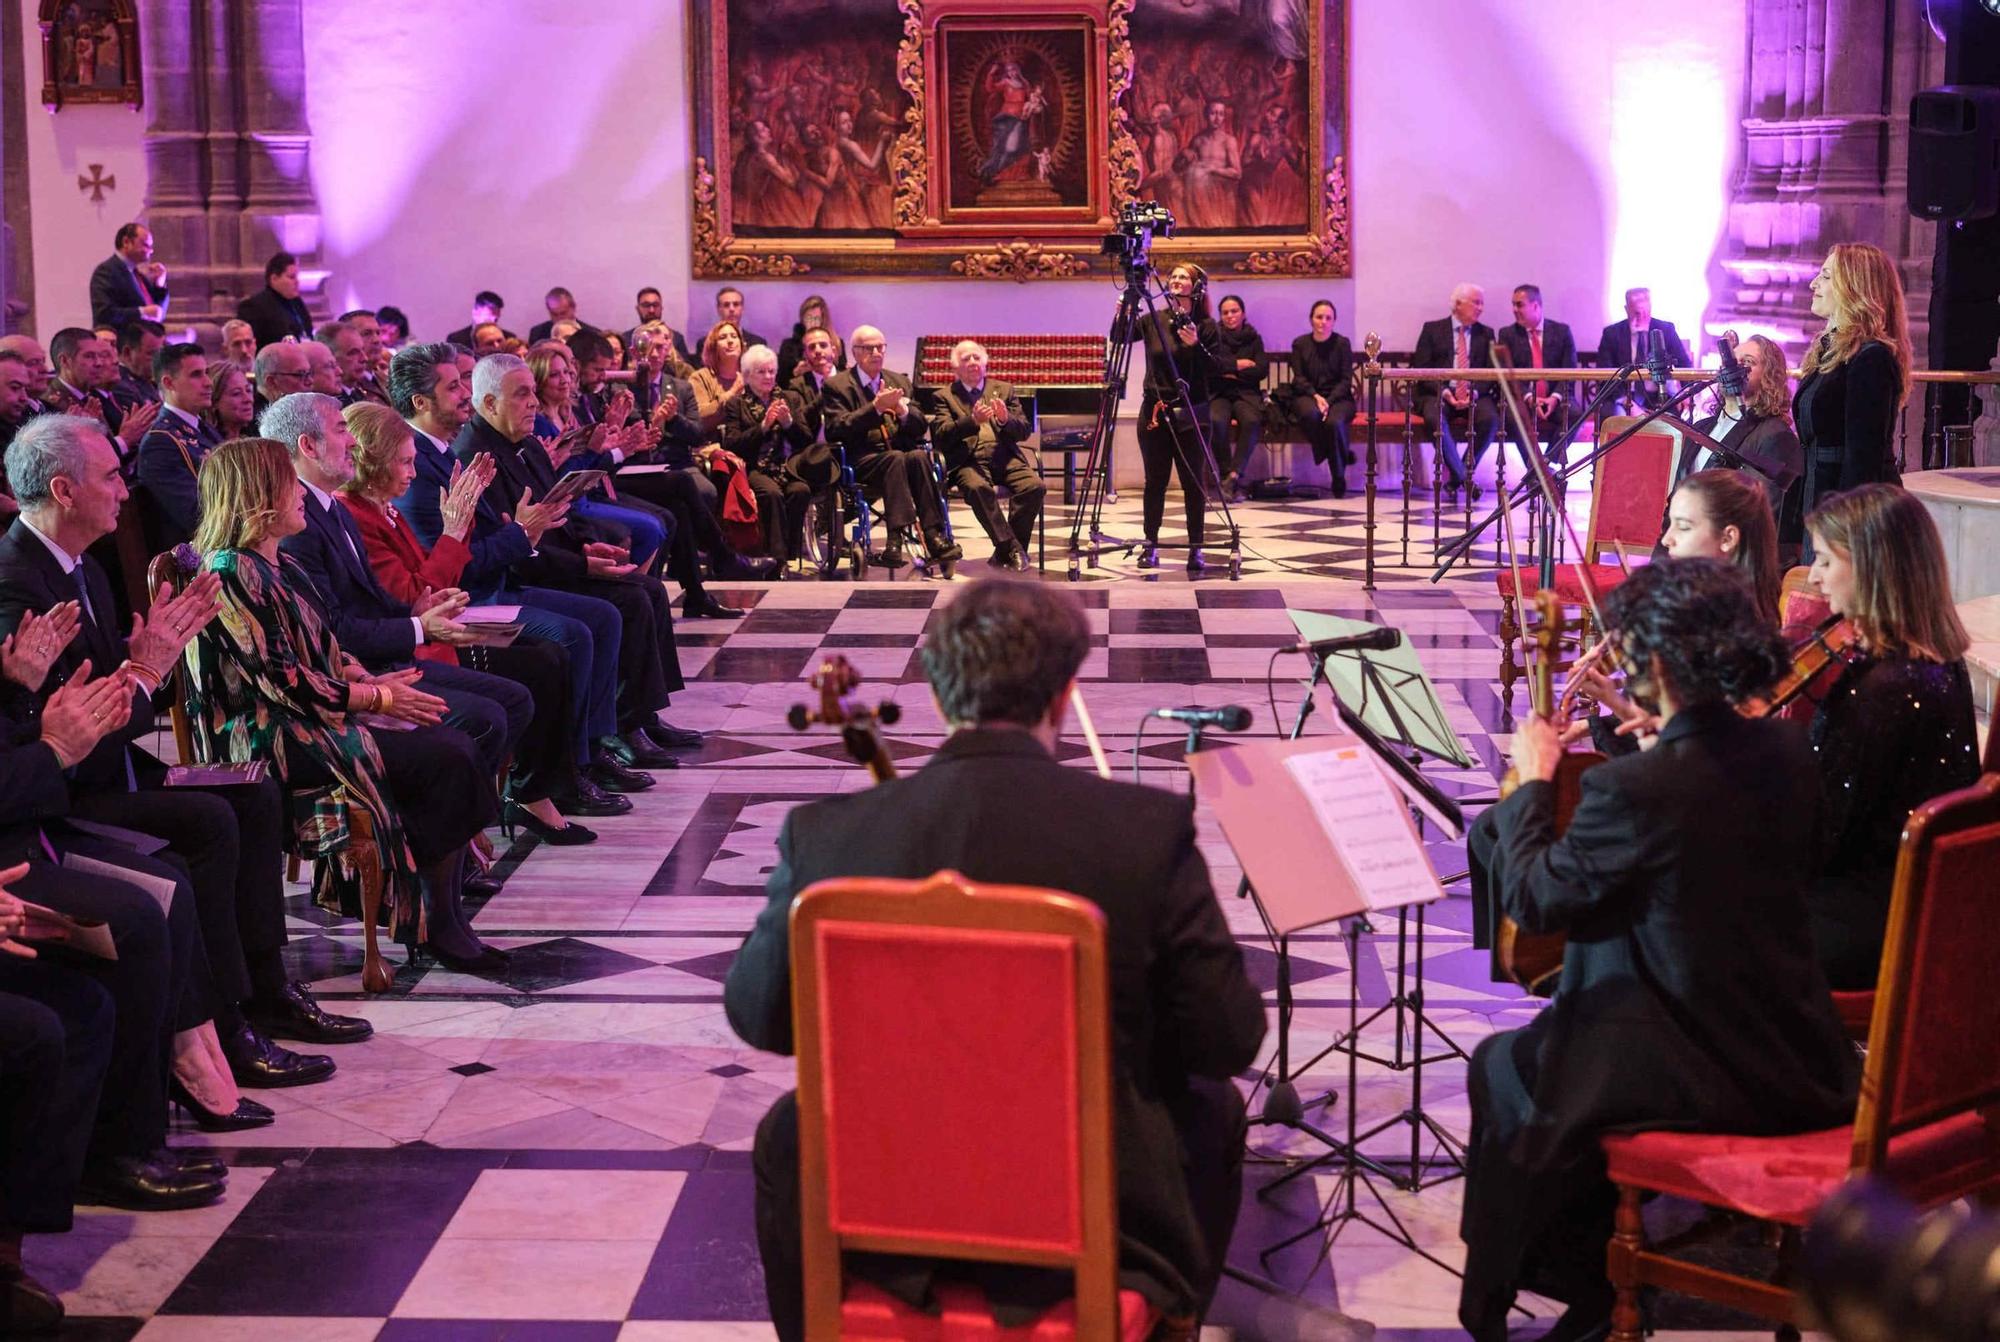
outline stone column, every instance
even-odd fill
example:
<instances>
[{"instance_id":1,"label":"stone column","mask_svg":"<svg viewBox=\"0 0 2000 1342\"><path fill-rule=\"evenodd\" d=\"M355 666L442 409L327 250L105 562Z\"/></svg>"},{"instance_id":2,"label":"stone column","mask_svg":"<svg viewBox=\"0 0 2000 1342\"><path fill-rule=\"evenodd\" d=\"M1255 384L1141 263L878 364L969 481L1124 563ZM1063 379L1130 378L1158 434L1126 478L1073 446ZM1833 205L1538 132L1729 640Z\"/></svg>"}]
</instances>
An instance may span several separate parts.
<instances>
[{"instance_id":1,"label":"stone column","mask_svg":"<svg viewBox=\"0 0 2000 1342\"><path fill-rule=\"evenodd\" d=\"M146 56L148 195L146 216L166 255L179 258L173 269L174 317L214 334L242 299L262 288L264 260L281 248L300 256L302 272L310 272L320 243L320 219L309 176L301 0L141 0Z\"/></svg>"}]
</instances>

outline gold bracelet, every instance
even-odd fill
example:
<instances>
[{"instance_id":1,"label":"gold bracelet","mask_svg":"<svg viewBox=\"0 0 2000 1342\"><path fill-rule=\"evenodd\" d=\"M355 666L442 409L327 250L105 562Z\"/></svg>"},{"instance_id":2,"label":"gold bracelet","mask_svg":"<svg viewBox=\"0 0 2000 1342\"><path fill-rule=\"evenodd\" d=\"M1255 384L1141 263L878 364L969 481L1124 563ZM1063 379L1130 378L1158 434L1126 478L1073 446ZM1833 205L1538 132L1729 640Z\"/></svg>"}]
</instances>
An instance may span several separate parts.
<instances>
[{"instance_id":1,"label":"gold bracelet","mask_svg":"<svg viewBox=\"0 0 2000 1342\"><path fill-rule=\"evenodd\" d=\"M393 694L389 687L385 685L378 684L374 687L377 693L376 711L386 713L392 709L394 702Z\"/></svg>"}]
</instances>

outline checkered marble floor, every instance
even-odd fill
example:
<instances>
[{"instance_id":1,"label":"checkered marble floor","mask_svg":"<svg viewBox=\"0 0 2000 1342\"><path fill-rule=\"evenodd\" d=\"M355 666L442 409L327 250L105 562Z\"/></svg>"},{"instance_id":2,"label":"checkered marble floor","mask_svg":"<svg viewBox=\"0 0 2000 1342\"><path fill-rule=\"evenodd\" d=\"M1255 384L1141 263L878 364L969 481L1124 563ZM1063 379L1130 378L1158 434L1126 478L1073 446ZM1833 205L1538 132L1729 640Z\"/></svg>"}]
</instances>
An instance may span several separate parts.
<instances>
[{"instance_id":1,"label":"checkered marble floor","mask_svg":"<svg viewBox=\"0 0 2000 1342\"><path fill-rule=\"evenodd\" d=\"M823 652L841 651L903 716L886 735L899 767L917 768L943 738L913 651L954 586L903 577L865 584L797 582L723 589L748 618L679 626L689 687L670 712L709 740L582 850L502 840L504 887L477 910L478 931L514 957L493 977L403 969L387 996L360 993L358 931L293 898L290 960L327 1003L373 1020L375 1038L337 1052L339 1075L324 1085L259 1094L280 1116L249 1145L177 1128L177 1142L222 1146L233 1169L227 1202L205 1211L145 1216L88 1208L72 1235L30 1240L29 1265L66 1297L78 1338L231 1339L727 1339L768 1337L752 1224L751 1135L762 1112L792 1084L791 1062L743 1048L724 1021L720 989L736 946L760 905L780 822L793 804L867 784L834 740L785 726L806 669ZM1498 603L1486 565L1434 586L1412 569L1384 569L1373 592L1357 580L1364 516L1358 499L1240 507L1248 577L1189 580L1177 563L1150 575L1113 556L1073 589L1088 608L1094 642L1083 672L1088 703L1118 770L1167 789L1186 786L1178 729L1132 738L1149 708L1239 702L1252 710L1251 736L1273 736L1294 712L1303 659L1274 653L1295 639L1288 609L1373 619L1405 630L1479 768L1425 767L1443 788L1466 798L1490 793L1512 723L1496 687ZM1227 1282L1210 1323L1213 1337L1346 1338L1454 1338L1455 1278L1363 1225L1346 1227L1328 1255L1316 1234L1263 1262L1259 1250L1309 1227L1340 1188L1324 1171L1257 1195L1315 1146L1290 1130L1257 1128L1232 1266L1276 1284L1278 1295ZM1468 1123L1460 1049L1531 1017L1536 1005L1488 981L1461 884L1425 917L1425 960L1404 982L1425 996L1423 1109L1440 1131L1462 1138ZM1414 1019L1387 1009L1364 1029L1358 1088L1348 1091L1344 1054L1316 1058L1300 1083L1303 1095L1334 1097L1316 1120L1342 1133L1351 1107L1373 1156L1447 1174L1436 1137L1395 1120L1411 1105L1412 1073L1389 1066L1413 1050ZM1345 1028L1351 990L1366 1014L1388 1005L1398 989L1397 923L1380 919L1352 961L1334 928L1294 938L1297 1057L1317 1055ZM1391 1213L1425 1249L1455 1264L1459 1184L1448 1179L1422 1191L1359 1196L1375 1221ZM1205 810L1199 838L1252 974L1272 999L1276 964L1251 901L1236 899L1239 865ZM1681 1306L1659 1336L1767 1336ZM1104 529L1137 531L1131 496L1106 511ZM1430 852L1441 874L1462 869L1462 846L1438 842ZM1428 560L1430 515L1418 507L1412 544ZM1090 767L1082 739L1062 742L1066 762ZM1051 522L1051 582L1066 520Z\"/></svg>"}]
</instances>

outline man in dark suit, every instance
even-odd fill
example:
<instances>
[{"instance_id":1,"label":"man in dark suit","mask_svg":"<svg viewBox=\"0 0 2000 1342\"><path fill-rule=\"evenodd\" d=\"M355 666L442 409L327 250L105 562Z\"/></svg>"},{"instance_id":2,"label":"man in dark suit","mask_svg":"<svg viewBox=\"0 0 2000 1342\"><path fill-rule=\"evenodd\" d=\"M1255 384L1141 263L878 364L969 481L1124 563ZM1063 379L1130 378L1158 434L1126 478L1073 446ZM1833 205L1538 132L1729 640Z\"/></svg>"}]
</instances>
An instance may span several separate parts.
<instances>
[{"instance_id":1,"label":"man in dark suit","mask_svg":"<svg viewBox=\"0 0 2000 1342\"><path fill-rule=\"evenodd\" d=\"M770 344L765 338L749 330L744 324L744 296L741 290L732 286L725 286L717 291L714 302L718 323L727 322L736 324L743 337L743 345L745 349L757 344ZM704 347L708 332L704 331L701 337L694 342L695 357L688 361L698 363L700 350ZM683 349L683 358L688 357Z\"/></svg>"},{"instance_id":2,"label":"man in dark suit","mask_svg":"<svg viewBox=\"0 0 2000 1342\"><path fill-rule=\"evenodd\" d=\"M136 405L160 400L153 365L157 353L165 342L166 328L159 322L140 319L119 329L115 349L119 368L117 378L108 391L123 413L129 413Z\"/></svg>"},{"instance_id":3,"label":"man in dark suit","mask_svg":"<svg viewBox=\"0 0 2000 1342\"><path fill-rule=\"evenodd\" d=\"M310 338L312 323L311 314L301 298L297 258L288 252L280 251L272 255L265 264L265 288L240 302L235 315L251 325L259 348L291 338L302 343Z\"/></svg>"},{"instance_id":4,"label":"man in dark suit","mask_svg":"<svg viewBox=\"0 0 2000 1342\"><path fill-rule=\"evenodd\" d=\"M1022 447L1031 427L1012 385L987 377L988 353L977 341L963 340L953 350L955 378L938 392L931 413L932 441L944 457L952 485L956 485L994 545L993 565L1025 572L1045 492L1039 473ZM995 485L1003 482L1009 490L1008 515L1002 519Z\"/></svg>"},{"instance_id":5,"label":"man in dark suit","mask_svg":"<svg viewBox=\"0 0 2000 1342\"><path fill-rule=\"evenodd\" d=\"M281 549L299 563L311 580L313 591L296 594L315 602L344 651L375 673L412 665L418 645L434 642L455 646L469 644L473 637L451 618L468 603L458 588L432 594L411 607L384 591L368 559L366 545L350 513L332 496L353 477L353 439L335 402L316 393L296 393L273 404L259 419L259 433L288 447L305 497L306 528L281 540ZM529 725L535 706L521 683L456 665L424 661L419 685L451 706L443 722L471 739L485 774L496 775Z\"/></svg>"},{"instance_id":6,"label":"man in dark suit","mask_svg":"<svg viewBox=\"0 0 2000 1342\"><path fill-rule=\"evenodd\" d=\"M1557 727L1540 717L1524 721L1511 746L1521 786L1474 825L1469 851L1505 914L1527 932L1568 934L1559 982L1550 1005L1526 1027L1489 1036L1476 1050L1468 1074L1472 1121L1461 1231L1467 1247L1459 1320L1477 1342L1502 1342L1516 1290L1531 1289L1571 1306L1551 1337L1601 1337L1613 1300L1604 1265L1614 1202L1597 1139L1604 1131L1657 1127L1758 1134L1816 1131L1851 1119L1858 1072L1813 950L1805 898L1819 807L1818 773L1804 738L1782 723L1741 717L1731 704L1764 690L1787 666L1783 644L1758 614L1747 578L1723 560L1666 560L1641 567L1606 600L1606 617L1634 691L1660 719L1656 745L1589 770L1571 824L1557 838L1554 775L1562 750Z\"/></svg>"},{"instance_id":7,"label":"man in dark suit","mask_svg":"<svg viewBox=\"0 0 2000 1342\"><path fill-rule=\"evenodd\" d=\"M699 745L701 735L666 723L658 714L684 685L679 666L670 607L659 579L636 571L623 547L586 539L568 521L545 529L533 550L511 562L509 584L529 595L544 589L593 597L614 606L619 614L617 733L600 741L627 768L672 768L676 759L667 749ZM482 359L474 370L472 414L453 443L453 453L463 462L484 451L492 454L497 474L479 504L474 536L480 540L507 533L515 507L547 497L556 484L555 472L532 436L538 401L531 371L518 356L499 354Z\"/></svg>"},{"instance_id":8,"label":"man in dark suit","mask_svg":"<svg viewBox=\"0 0 2000 1342\"><path fill-rule=\"evenodd\" d=\"M499 325L504 305L502 297L492 291L480 291L474 298L471 309L471 320L464 326L448 334L445 339L447 343L458 345L468 349L474 349L474 331L482 325ZM502 329L503 338L512 338L512 333Z\"/></svg>"},{"instance_id":9,"label":"man in dark suit","mask_svg":"<svg viewBox=\"0 0 2000 1342\"><path fill-rule=\"evenodd\" d=\"M1508 354L1523 396L1522 415L1539 440L1553 444L1561 439L1576 415L1575 383L1535 377L1534 369L1572 369L1578 366L1574 338L1568 325L1544 318L1541 290L1534 284L1522 284L1512 291L1514 322L1501 330L1497 339ZM1524 470L1531 470L1526 455L1531 445L1523 445L1510 415L1507 426L1508 435L1520 451Z\"/></svg>"},{"instance_id":10,"label":"man in dark suit","mask_svg":"<svg viewBox=\"0 0 2000 1342\"><path fill-rule=\"evenodd\" d=\"M1481 493L1471 477L1481 454L1495 436L1498 412L1496 387L1492 382L1456 381L1444 384L1424 380L1415 387L1415 407L1443 462L1447 493L1454 493L1462 484L1476 500ZM1468 282L1453 289L1451 315L1425 323L1411 358L1415 367L1490 368L1493 329L1478 320L1484 305L1483 290ZM1461 460L1456 434L1459 424L1466 427L1471 446L1468 460Z\"/></svg>"},{"instance_id":11,"label":"man in dark suit","mask_svg":"<svg viewBox=\"0 0 2000 1342\"><path fill-rule=\"evenodd\" d=\"M293 1053L272 1043L273 1035L324 1043L349 1043L373 1033L367 1021L327 1015L301 985L286 981L280 953L285 941L281 850L283 801L275 780L202 788L167 787L165 765L137 744L153 727L152 699L190 641L218 608L218 583L205 574L180 593L162 596L143 617L135 616L129 639L116 628L110 580L85 550L113 531L128 494L108 442L94 425L73 417L48 417L29 424L8 451L7 470L23 513L0 541L0 639L15 631L28 611L41 616L68 602L78 603L81 629L40 689L43 703L87 661L94 668L129 668L133 684L130 722L124 731L108 736L71 770L71 815L145 833L163 841L191 874L204 950L221 1000L216 1029L239 1083L279 1087L327 1079L335 1071L331 1058Z\"/></svg>"},{"instance_id":12,"label":"man in dark suit","mask_svg":"<svg viewBox=\"0 0 2000 1342\"><path fill-rule=\"evenodd\" d=\"M63 328L51 339L49 353L57 374L47 382L44 394L46 407L55 412L84 417L97 423L110 438L128 478L135 461L137 446L159 412L157 401L138 404L128 410L120 406L109 391L117 378L118 364L111 346L94 332L80 328Z\"/></svg>"},{"instance_id":13,"label":"man in dark suit","mask_svg":"<svg viewBox=\"0 0 2000 1342\"><path fill-rule=\"evenodd\" d=\"M682 333L666 326L664 322L664 303L662 294L656 287L646 286L638 291L635 301L635 309L638 320L635 326L624 333L623 344L629 358L635 361L638 353L637 337L643 332L670 342L674 358L681 364L693 364ZM754 343L746 338L745 348ZM647 409L642 404L641 413Z\"/></svg>"},{"instance_id":14,"label":"man in dark suit","mask_svg":"<svg viewBox=\"0 0 2000 1342\"><path fill-rule=\"evenodd\" d=\"M212 382L204 354L198 344L165 345L155 358L163 408L152 428L140 442L135 475L150 509L149 545L156 551L170 548L193 537L200 515L197 474L202 458L222 440L216 430L200 416L209 409Z\"/></svg>"},{"instance_id":15,"label":"man in dark suit","mask_svg":"<svg viewBox=\"0 0 2000 1342\"><path fill-rule=\"evenodd\" d=\"M286 395L312 389L313 371L312 361L307 352L309 345L289 341L263 347L258 350L254 360L255 408L259 415L270 404Z\"/></svg>"},{"instance_id":16,"label":"man in dark suit","mask_svg":"<svg viewBox=\"0 0 2000 1342\"><path fill-rule=\"evenodd\" d=\"M553 338L554 327L559 323L573 321L582 330L595 332L599 329L576 317L576 302L573 294L565 286L555 286L545 295L545 307L548 313L548 319L530 328L529 339L530 344Z\"/></svg>"},{"instance_id":17,"label":"man in dark suit","mask_svg":"<svg viewBox=\"0 0 2000 1342\"><path fill-rule=\"evenodd\" d=\"M154 247L149 227L136 222L120 226L114 238L114 254L95 267L89 284L93 326L122 330L133 322L143 319L157 322L163 320L169 300L166 267L152 259Z\"/></svg>"},{"instance_id":18,"label":"man in dark suit","mask_svg":"<svg viewBox=\"0 0 2000 1342\"><path fill-rule=\"evenodd\" d=\"M882 497L889 534L883 559L892 566L902 563L904 535L913 525L919 529L926 553L948 573L963 551L944 537L941 501L924 444L928 428L911 378L885 369L887 340L879 329L864 325L853 332L849 344L854 365L825 382L822 398L827 436L840 447L861 485Z\"/></svg>"},{"instance_id":19,"label":"man in dark suit","mask_svg":"<svg viewBox=\"0 0 2000 1342\"><path fill-rule=\"evenodd\" d=\"M1240 1194L1244 1105L1230 1078L1253 1062L1266 1030L1263 1005L1224 921L1195 840L1191 803L1178 792L1109 782L1059 764L1053 754L1090 636L1081 609L1057 588L996 578L976 584L935 618L921 655L950 736L919 775L797 808L785 820L765 907L728 972L724 999L731 1025L753 1047L786 1054L793 1050L788 914L795 895L816 880L838 876L923 877L949 867L976 881L1068 890L1097 904L1106 917L1118 1093L1115 1122L1121 1265L1125 1280L1170 1314L1200 1314L1220 1276ZM756 1135L757 1228L772 1318L782 1339L803 1336L796 1100L788 1094L769 1111ZM933 1265L902 1259L868 1273L887 1289L920 1303ZM1003 1309L1035 1304L1041 1292L1013 1273L987 1291ZM1029 795L1045 803L1026 842L1019 809ZM1056 1297L1072 1289L1065 1274L1051 1286Z\"/></svg>"},{"instance_id":20,"label":"man in dark suit","mask_svg":"<svg viewBox=\"0 0 2000 1342\"><path fill-rule=\"evenodd\" d=\"M1658 330L1665 345L1669 365L1675 368L1692 366L1688 352L1672 323L1652 316L1650 289L1639 287L1625 291L1625 319L1608 324L1602 332L1598 353L1598 367L1615 369L1630 364L1643 364L1647 361L1653 330ZM1644 376L1633 383L1632 404L1647 408L1665 395L1665 389L1652 387Z\"/></svg>"}]
</instances>

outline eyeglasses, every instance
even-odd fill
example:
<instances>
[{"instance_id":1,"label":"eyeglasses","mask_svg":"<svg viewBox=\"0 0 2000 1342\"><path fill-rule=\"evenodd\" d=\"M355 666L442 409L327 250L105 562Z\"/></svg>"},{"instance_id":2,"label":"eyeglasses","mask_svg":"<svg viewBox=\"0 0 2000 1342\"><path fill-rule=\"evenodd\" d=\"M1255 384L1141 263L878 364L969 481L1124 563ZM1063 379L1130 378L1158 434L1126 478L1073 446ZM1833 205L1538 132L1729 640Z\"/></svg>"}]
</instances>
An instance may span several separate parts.
<instances>
[{"instance_id":1,"label":"eyeglasses","mask_svg":"<svg viewBox=\"0 0 2000 1342\"><path fill-rule=\"evenodd\" d=\"M852 347L856 352L882 350L886 350L886 341L882 342L855 342Z\"/></svg>"}]
</instances>

